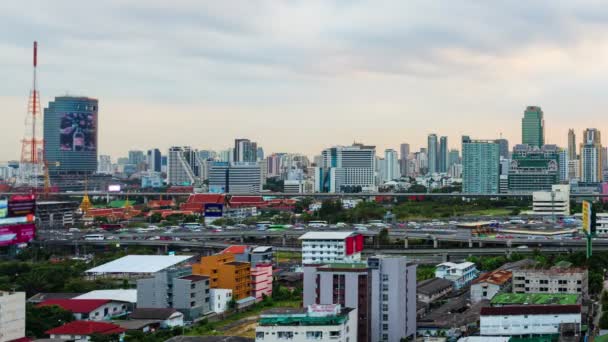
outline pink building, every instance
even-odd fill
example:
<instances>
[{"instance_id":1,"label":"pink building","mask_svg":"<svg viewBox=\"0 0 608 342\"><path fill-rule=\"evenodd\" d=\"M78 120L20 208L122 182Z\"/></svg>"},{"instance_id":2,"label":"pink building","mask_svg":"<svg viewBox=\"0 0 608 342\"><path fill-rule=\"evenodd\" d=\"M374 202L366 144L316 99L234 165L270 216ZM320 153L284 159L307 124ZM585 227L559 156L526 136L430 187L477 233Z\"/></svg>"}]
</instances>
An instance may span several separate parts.
<instances>
[{"instance_id":1,"label":"pink building","mask_svg":"<svg viewBox=\"0 0 608 342\"><path fill-rule=\"evenodd\" d=\"M601 183L601 193L604 194L608 194L608 183L604 182L606 183ZM602 197L601 199L602 203L608 202L608 197Z\"/></svg>"},{"instance_id":2,"label":"pink building","mask_svg":"<svg viewBox=\"0 0 608 342\"><path fill-rule=\"evenodd\" d=\"M271 297L272 293L273 271L272 264L269 263L265 264L258 264L254 267L251 268L251 280L252 296L255 297L257 302L262 301L264 295Z\"/></svg>"}]
</instances>

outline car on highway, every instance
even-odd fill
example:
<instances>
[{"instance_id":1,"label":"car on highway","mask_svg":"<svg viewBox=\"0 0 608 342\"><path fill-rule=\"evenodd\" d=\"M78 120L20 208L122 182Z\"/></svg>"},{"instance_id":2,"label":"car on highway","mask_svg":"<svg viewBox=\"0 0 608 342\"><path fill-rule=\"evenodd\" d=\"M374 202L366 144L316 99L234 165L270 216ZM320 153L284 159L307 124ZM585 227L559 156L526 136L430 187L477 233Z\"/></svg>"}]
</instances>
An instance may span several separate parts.
<instances>
[{"instance_id":1,"label":"car on highway","mask_svg":"<svg viewBox=\"0 0 608 342\"><path fill-rule=\"evenodd\" d=\"M76 228L70 228L69 227L68 232L80 232L80 229Z\"/></svg>"}]
</instances>

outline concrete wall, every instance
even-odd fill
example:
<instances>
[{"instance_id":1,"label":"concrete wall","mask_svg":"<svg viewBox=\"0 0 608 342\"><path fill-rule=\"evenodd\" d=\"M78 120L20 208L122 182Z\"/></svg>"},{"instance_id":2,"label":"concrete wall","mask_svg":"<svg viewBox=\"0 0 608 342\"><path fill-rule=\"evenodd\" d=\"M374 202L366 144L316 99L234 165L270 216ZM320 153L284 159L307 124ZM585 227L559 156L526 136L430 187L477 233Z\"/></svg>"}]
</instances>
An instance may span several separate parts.
<instances>
[{"instance_id":1,"label":"concrete wall","mask_svg":"<svg viewBox=\"0 0 608 342\"><path fill-rule=\"evenodd\" d=\"M0 291L0 342L10 341L21 338L25 336L25 292L16 292L12 293Z\"/></svg>"},{"instance_id":2,"label":"concrete wall","mask_svg":"<svg viewBox=\"0 0 608 342\"><path fill-rule=\"evenodd\" d=\"M232 298L232 291L229 289L210 289L210 298L211 310L216 313L223 313L228 307L228 303Z\"/></svg>"},{"instance_id":3,"label":"concrete wall","mask_svg":"<svg viewBox=\"0 0 608 342\"><path fill-rule=\"evenodd\" d=\"M542 315L515 315L505 316L501 315L491 316L480 316L480 335L497 336L519 335L538 334L555 334L559 332L559 323L577 323L580 330L581 314L544 314Z\"/></svg>"},{"instance_id":4,"label":"concrete wall","mask_svg":"<svg viewBox=\"0 0 608 342\"><path fill-rule=\"evenodd\" d=\"M470 290L471 296L471 302L476 303L484 299L491 300L500 290L500 286L494 284L486 283L478 283L472 285Z\"/></svg>"}]
</instances>

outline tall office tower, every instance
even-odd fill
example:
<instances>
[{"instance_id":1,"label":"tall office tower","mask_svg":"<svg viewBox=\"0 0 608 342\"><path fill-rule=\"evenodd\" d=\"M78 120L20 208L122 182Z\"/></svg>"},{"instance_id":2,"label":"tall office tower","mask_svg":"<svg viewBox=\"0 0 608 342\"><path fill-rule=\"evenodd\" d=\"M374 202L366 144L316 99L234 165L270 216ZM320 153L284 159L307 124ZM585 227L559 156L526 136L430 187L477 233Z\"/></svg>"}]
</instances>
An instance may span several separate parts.
<instances>
[{"instance_id":1,"label":"tall office tower","mask_svg":"<svg viewBox=\"0 0 608 342\"><path fill-rule=\"evenodd\" d=\"M560 183L560 159L559 148L555 145L544 145L540 148L522 144L514 146L508 176L508 190L512 193L527 193L535 191L551 191L552 185Z\"/></svg>"},{"instance_id":2,"label":"tall office tower","mask_svg":"<svg viewBox=\"0 0 608 342\"><path fill-rule=\"evenodd\" d=\"M410 151L410 145L406 143L402 143L400 146L400 171L402 176L407 176L408 174L408 162Z\"/></svg>"},{"instance_id":3,"label":"tall office tower","mask_svg":"<svg viewBox=\"0 0 608 342\"><path fill-rule=\"evenodd\" d=\"M159 149L154 148L147 151L147 159L148 169L149 171L160 172L162 171L162 158L161 153Z\"/></svg>"},{"instance_id":4,"label":"tall office tower","mask_svg":"<svg viewBox=\"0 0 608 342\"><path fill-rule=\"evenodd\" d=\"M499 192L499 163L500 159L499 152L499 144L494 140L473 140L468 136L462 136L463 190L464 193L485 193L494 194Z\"/></svg>"},{"instance_id":5,"label":"tall office tower","mask_svg":"<svg viewBox=\"0 0 608 342\"><path fill-rule=\"evenodd\" d=\"M216 193L259 193L262 189L262 169L258 163L254 162L241 162L237 163L215 162L211 164L209 172L209 192Z\"/></svg>"},{"instance_id":6,"label":"tall office tower","mask_svg":"<svg viewBox=\"0 0 608 342\"><path fill-rule=\"evenodd\" d=\"M384 162L385 160L384 176L383 178L387 181L394 180L400 178L400 171L397 152L393 149L386 149L385 152Z\"/></svg>"},{"instance_id":7,"label":"tall office tower","mask_svg":"<svg viewBox=\"0 0 608 342\"><path fill-rule=\"evenodd\" d=\"M461 162L460 157L460 153L458 149L451 149L448 154L448 168L455 164L460 164Z\"/></svg>"},{"instance_id":8,"label":"tall office tower","mask_svg":"<svg viewBox=\"0 0 608 342\"><path fill-rule=\"evenodd\" d=\"M563 148L558 148L558 154L559 172L559 176L560 182L565 183L569 181L569 165L568 150Z\"/></svg>"},{"instance_id":9,"label":"tall office tower","mask_svg":"<svg viewBox=\"0 0 608 342\"><path fill-rule=\"evenodd\" d=\"M601 156L602 170L606 170L606 169L608 166L608 150L606 147L602 147L601 150Z\"/></svg>"},{"instance_id":10,"label":"tall office tower","mask_svg":"<svg viewBox=\"0 0 608 342\"><path fill-rule=\"evenodd\" d=\"M223 162L229 162L233 161L234 157L233 158L234 151L232 148L228 148L230 149L223 150L219 152L218 161Z\"/></svg>"},{"instance_id":11,"label":"tall office tower","mask_svg":"<svg viewBox=\"0 0 608 342\"><path fill-rule=\"evenodd\" d=\"M584 183L597 183L602 181L602 172L601 149L602 148L600 131L594 128L589 128L584 131L583 136L583 141L580 146L580 180Z\"/></svg>"},{"instance_id":12,"label":"tall office tower","mask_svg":"<svg viewBox=\"0 0 608 342\"><path fill-rule=\"evenodd\" d=\"M437 168L438 168L438 172L443 173L447 172L448 160L448 142L447 137L443 136L441 136L439 142Z\"/></svg>"},{"instance_id":13,"label":"tall office tower","mask_svg":"<svg viewBox=\"0 0 608 342\"><path fill-rule=\"evenodd\" d=\"M113 172L111 157L112 156L106 155L100 155L99 158L98 167L97 172L101 174L112 174Z\"/></svg>"},{"instance_id":14,"label":"tall office tower","mask_svg":"<svg viewBox=\"0 0 608 342\"><path fill-rule=\"evenodd\" d=\"M540 107L534 106L528 106L525 111L522 120L522 144L526 144L535 147L540 147L545 144L544 133L544 125L543 112Z\"/></svg>"},{"instance_id":15,"label":"tall office tower","mask_svg":"<svg viewBox=\"0 0 608 342\"><path fill-rule=\"evenodd\" d=\"M135 165L139 165L141 163L145 162L145 156L143 151L137 150L132 150L128 152L129 164Z\"/></svg>"},{"instance_id":16,"label":"tall office tower","mask_svg":"<svg viewBox=\"0 0 608 342\"><path fill-rule=\"evenodd\" d=\"M439 161L438 148L438 142L436 134L429 134L427 140L428 173L435 173L439 172L438 161Z\"/></svg>"},{"instance_id":17,"label":"tall office tower","mask_svg":"<svg viewBox=\"0 0 608 342\"><path fill-rule=\"evenodd\" d=\"M248 139L235 139L234 151L233 156L233 162L257 162L257 143L253 142Z\"/></svg>"},{"instance_id":18,"label":"tall office tower","mask_svg":"<svg viewBox=\"0 0 608 342\"><path fill-rule=\"evenodd\" d=\"M509 143L507 139L500 138L502 139L497 139L496 141L499 145L499 149L500 157L507 159L509 159Z\"/></svg>"},{"instance_id":19,"label":"tall office tower","mask_svg":"<svg viewBox=\"0 0 608 342\"><path fill-rule=\"evenodd\" d=\"M198 155L196 151L187 146L183 147L176 146L169 148L167 162L167 183L174 185L190 185L195 184L199 176L199 169L200 165Z\"/></svg>"},{"instance_id":20,"label":"tall office tower","mask_svg":"<svg viewBox=\"0 0 608 342\"><path fill-rule=\"evenodd\" d=\"M280 176L281 172L280 162L281 158L279 154L274 153L266 157L266 161L267 167L266 166L268 178L269 177L276 177Z\"/></svg>"},{"instance_id":21,"label":"tall office tower","mask_svg":"<svg viewBox=\"0 0 608 342\"><path fill-rule=\"evenodd\" d=\"M260 161L264 159L264 151L262 147L258 147L256 153L257 161Z\"/></svg>"},{"instance_id":22,"label":"tall office tower","mask_svg":"<svg viewBox=\"0 0 608 342\"><path fill-rule=\"evenodd\" d=\"M367 259L367 263L359 262L304 266L304 296L303 301L305 306L317 304L339 304L343 306L357 309L357 342L384 341L397 342L405 338L416 335L416 283L415 276L416 268L415 264L409 263L405 257L374 256Z\"/></svg>"},{"instance_id":23,"label":"tall office tower","mask_svg":"<svg viewBox=\"0 0 608 342\"><path fill-rule=\"evenodd\" d=\"M315 191L320 192L357 192L375 189L375 146L368 146L356 143L351 146L346 147L340 146L329 148L322 151L322 157L321 164L315 168Z\"/></svg>"},{"instance_id":24,"label":"tall office tower","mask_svg":"<svg viewBox=\"0 0 608 342\"><path fill-rule=\"evenodd\" d=\"M48 165L48 170L51 176L60 175L89 176L97 171L97 146L98 100L86 97L80 97L62 96L49 103L48 107L44 109L44 123L45 161Z\"/></svg>"},{"instance_id":25,"label":"tall office tower","mask_svg":"<svg viewBox=\"0 0 608 342\"><path fill-rule=\"evenodd\" d=\"M573 129L569 129L568 132L568 158L569 160L573 160L577 159L576 137L575 133Z\"/></svg>"}]
</instances>

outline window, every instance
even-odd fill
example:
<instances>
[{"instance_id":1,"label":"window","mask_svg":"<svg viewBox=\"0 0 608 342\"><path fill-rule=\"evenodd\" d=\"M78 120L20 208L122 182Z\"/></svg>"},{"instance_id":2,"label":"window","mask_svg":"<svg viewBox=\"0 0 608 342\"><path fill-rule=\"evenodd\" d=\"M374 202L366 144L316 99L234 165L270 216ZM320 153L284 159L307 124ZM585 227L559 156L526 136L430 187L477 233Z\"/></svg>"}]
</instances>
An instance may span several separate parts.
<instances>
[{"instance_id":1,"label":"window","mask_svg":"<svg viewBox=\"0 0 608 342\"><path fill-rule=\"evenodd\" d=\"M382 316L382 320L384 321L388 321L389 320L388 315L389 314L383 314Z\"/></svg>"},{"instance_id":2,"label":"window","mask_svg":"<svg viewBox=\"0 0 608 342\"><path fill-rule=\"evenodd\" d=\"M389 300L388 298L388 294L383 294L382 296L382 300L384 301L388 301Z\"/></svg>"},{"instance_id":3,"label":"window","mask_svg":"<svg viewBox=\"0 0 608 342\"><path fill-rule=\"evenodd\" d=\"M388 274L382 274L382 280L384 281L388 281L389 279L389 278Z\"/></svg>"},{"instance_id":4,"label":"window","mask_svg":"<svg viewBox=\"0 0 608 342\"><path fill-rule=\"evenodd\" d=\"M311 340L318 340L323 338L323 333L320 331L307 331L306 334L306 339Z\"/></svg>"},{"instance_id":5,"label":"window","mask_svg":"<svg viewBox=\"0 0 608 342\"><path fill-rule=\"evenodd\" d=\"M330 331L330 339L337 339L341 336L341 332L339 331Z\"/></svg>"},{"instance_id":6,"label":"window","mask_svg":"<svg viewBox=\"0 0 608 342\"><path fill-rule=\"evenodd\" d=\"M286 332L277 332L277 338L280 339L293 339L293 332L288 331Z\"/></svg>"},{"instance_id":7,"label":"window","mask_svg":"<svg viewBox=\"0 0 608 342\"><path fill-rule=\"evenodd\" d=\"M389 329L388 324L382 324L382 330L387 331Z\"/></svg>"},{"instance_id":8,"label":"window","mask_svg":"<svg viewBox=\"0 0 608 342\"><path fill-rule=\"evenodd\" d=\"M190 301L190 306L193 307L197 304L195 303L197 302L193 301L191 303Z\"/></svg>"},{"instance_id":9,"label":"window","mask_svg":"<svg viewBox=\"0 0 608 342\"><path fill-rule=\"evenodd\" d=\"M256 340L263 340L264 338L264 332L256 332Z\"/></svg>"}]
</instances>

